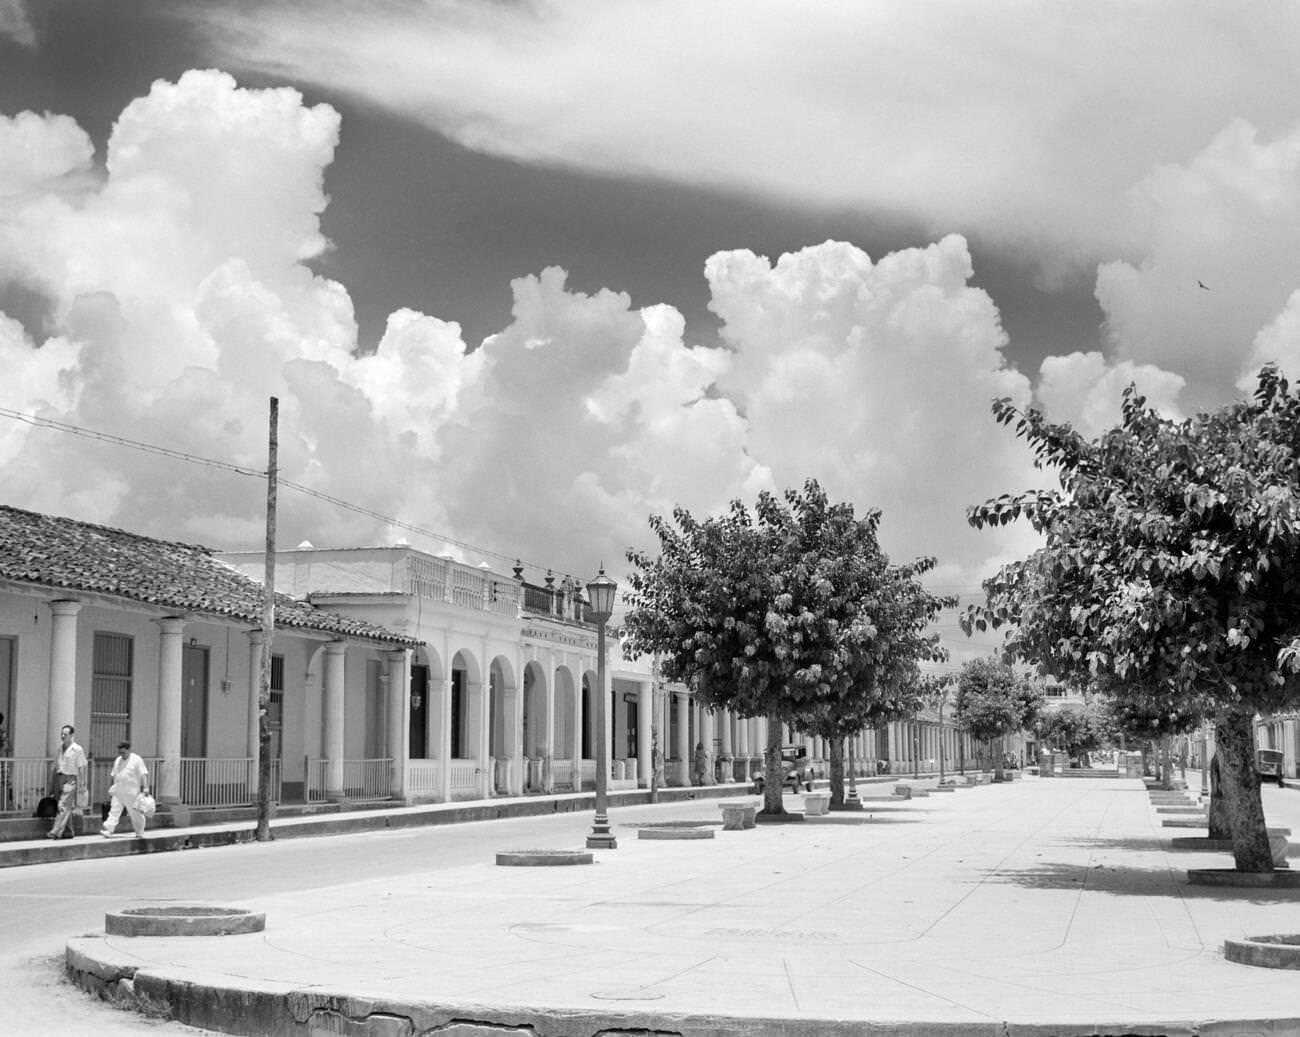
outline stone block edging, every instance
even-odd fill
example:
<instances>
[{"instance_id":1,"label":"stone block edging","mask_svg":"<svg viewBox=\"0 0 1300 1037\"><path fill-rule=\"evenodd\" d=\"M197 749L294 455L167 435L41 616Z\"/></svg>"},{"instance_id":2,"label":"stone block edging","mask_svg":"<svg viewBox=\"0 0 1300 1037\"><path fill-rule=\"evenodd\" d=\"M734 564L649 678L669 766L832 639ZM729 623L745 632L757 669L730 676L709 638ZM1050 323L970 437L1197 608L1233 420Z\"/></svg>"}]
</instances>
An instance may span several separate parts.
<instances>
[{"instance_id":1,"label":"stone block edging","mask_svg":"<svg viewBox=\"0 0 1300 1037\"><path fill-rule=\"evenodd\" d=\"M689 840L714 839L714 829L706 827L660 827L648 826L638 829L638 839L647 840Z\"/></svg>"},{"instance_id":2,"label":"stone block edging","mask_svg":"<svg viewBox=\"0 0 1300 1037\"><path fill-rule=\"evenodd\" d=\"M583 850L547 850L525 849L521 850L498 851L494 862L499 866L524 867L565 866L592 864L595 856L590 852Z\"/></svg>"}]
</instances>

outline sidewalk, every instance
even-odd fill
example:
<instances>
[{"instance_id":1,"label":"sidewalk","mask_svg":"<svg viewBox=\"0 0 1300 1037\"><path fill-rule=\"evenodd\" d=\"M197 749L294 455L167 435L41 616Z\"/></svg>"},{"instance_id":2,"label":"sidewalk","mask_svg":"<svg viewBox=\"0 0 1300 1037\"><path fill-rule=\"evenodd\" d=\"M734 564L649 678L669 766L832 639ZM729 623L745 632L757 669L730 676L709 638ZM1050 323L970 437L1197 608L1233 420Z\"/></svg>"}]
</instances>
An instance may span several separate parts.
<instances>
[{"instance_id":1,"label":"sidewalk","mask_svg":"<svg viewBox=\"0 0 1300 1037\"><path fill-rule=\"evenodd\" d=\"M218 937L83 937L68 943L68 968L84 986L148 997L192 1025L245 1033L389 1035L435 1032L462 1037L647 1033L776 1037L809 1034L1168 1034L1300 1034L1300 986L1295 973L1230 964L1220 953L1224 938L1300 931L1298 893L1187 886L1186 868L1230 866L1226 854L1174 851L1140 780L1025 780L906 801L868 800L868 810L684 841L640 840L631 826L617 826L618 849L599 852L592 866L508 868L486 862L401 881L362 883L228 904L266 913L265 933ZM718 802L696 800L672 809L674 820L717 822Z\"/></svg>"}]
</instances>

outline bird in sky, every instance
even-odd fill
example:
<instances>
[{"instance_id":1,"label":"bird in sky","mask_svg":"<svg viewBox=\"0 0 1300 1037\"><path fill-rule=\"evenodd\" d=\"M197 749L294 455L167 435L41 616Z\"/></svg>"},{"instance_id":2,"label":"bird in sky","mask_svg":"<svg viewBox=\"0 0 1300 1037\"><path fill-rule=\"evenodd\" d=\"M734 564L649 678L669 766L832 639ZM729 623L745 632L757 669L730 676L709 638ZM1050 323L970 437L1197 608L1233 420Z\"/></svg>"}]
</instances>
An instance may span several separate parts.
<instances>
[{"instance_id":1,"label":"bird in sky","mask_svg":"<svg viewBox=\"0 0 1300 1037\"><path fill-rule=\"evenodd\" d=\"M1210 290L1208 286L1203 282L1198 279L1197 283L1199 288L1208 291Z\"/></svg>"}]
</instances>

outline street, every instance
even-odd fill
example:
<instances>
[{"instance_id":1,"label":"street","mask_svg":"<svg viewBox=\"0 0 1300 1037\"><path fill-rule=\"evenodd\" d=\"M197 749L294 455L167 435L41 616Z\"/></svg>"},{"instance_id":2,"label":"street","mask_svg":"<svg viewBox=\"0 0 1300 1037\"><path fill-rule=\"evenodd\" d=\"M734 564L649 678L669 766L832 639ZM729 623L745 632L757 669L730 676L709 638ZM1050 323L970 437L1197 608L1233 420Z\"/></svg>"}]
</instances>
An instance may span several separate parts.
<instances>
[{"instance_id":1,"label":"street","mask_svg":"<svg viewBox=\"0 0 1300 1037\"><path fill-rule=\"evenodd\" d=\"M582 845L592 820L589 812L306 839L162 854L0 870L0 900L4 913L4 945L0 955L0 980L7 994L0 1035L93 1034L102 1035L177 1034L201 1032L175 1023L150 1020L101 1005L62 981L61 954L68 937L102 928L104 912L131 903L170 902L242 905L252 896L307 892L363 881L414 876L489 861L497 850L525 848L574 848ZM718 820L717 800L618 809L611 815L620 839L635 839L635 831L620 826L655 820ZM1300 790L1266 787L1262 793L1269 824L1285 825L1300 833ZM871 797L883 797L892 786L872 785L862 790ZM954 796L998 796L997 789L957 792ZM1095 782L1057 779L1081 791ZM1199 788L1199 775L1189 772L1191 790ZM931 838L917 831L919 842Z\"/></svg>"},{"instance_id":2,"label":"street","mask_svg":"<svg viewBox=\"0 0 1300 1037\"><path fill-rule=\"evenodd\" d=\"M100 1004L62 981L62 953L68 937L103 927L105 912L130 902L238 903L250 895L323 888L359 880L428 872L491 859L495 851L514 848L573 848L582 846L591 823L590 812L311 838L135 857L73 862L0 870L0 909L4 920L0 964L0 984L6 991L0 1036L41 1037L45 1034L82 1035L192 1034L202 1032L179 1024L146 1019ZM716 800L617 809L614 824L668 817L718 820Z\"/></svg>"}]
</instances>

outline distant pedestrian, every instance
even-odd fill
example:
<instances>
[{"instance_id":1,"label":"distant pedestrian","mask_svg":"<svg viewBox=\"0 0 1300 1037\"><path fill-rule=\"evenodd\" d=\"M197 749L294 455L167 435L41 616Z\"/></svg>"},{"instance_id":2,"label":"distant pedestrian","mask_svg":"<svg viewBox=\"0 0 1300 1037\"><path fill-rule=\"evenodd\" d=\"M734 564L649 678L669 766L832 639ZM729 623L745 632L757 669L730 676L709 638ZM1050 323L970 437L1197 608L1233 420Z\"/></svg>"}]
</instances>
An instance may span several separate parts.
<instances>
[{"instance_id":1,"label":"distant pedestrian","mask_svg":"<svg viewBox=\"0 0 1300 1037\"><path fill-rule=\"evenodd\" d=\"M123 741L118 744L118 755L111 770L112 784L110 788L111 807L100 834L109 838L115 831L124 808L126 810L137 838L143 838L147 818L137 805L140 797L148 793L148 770L141 757L131 751L129 742Z\"/></svg>"},{"instance_id":2,"label":"distant pedestrian","mask_svg":"<svg viewBox=\"0 0 1300 1037\"><path fill-rule=\"evenodd\" d=\"M58 812L47 837L53 839L74 837L69 826L73 812L80 806L80 800L88 797L88 787L86 783L87 758L83 748L75 741L73 725L65 725L60 730L61 750L57 759L55 777L59 790Z\"/></svg>"},{"instance_id":3,"label":"distant pedestrian","mask_svg":"<svg viewBox=\"0 0 1300 1037\"><path fill-rule=\"evenodd\" d=\"M695 750L693 764L694 784L702 786L706 783L706 777L708 769L708 756L705 750L702 742L698 742Z\"/></svg>"}]
</instances>

